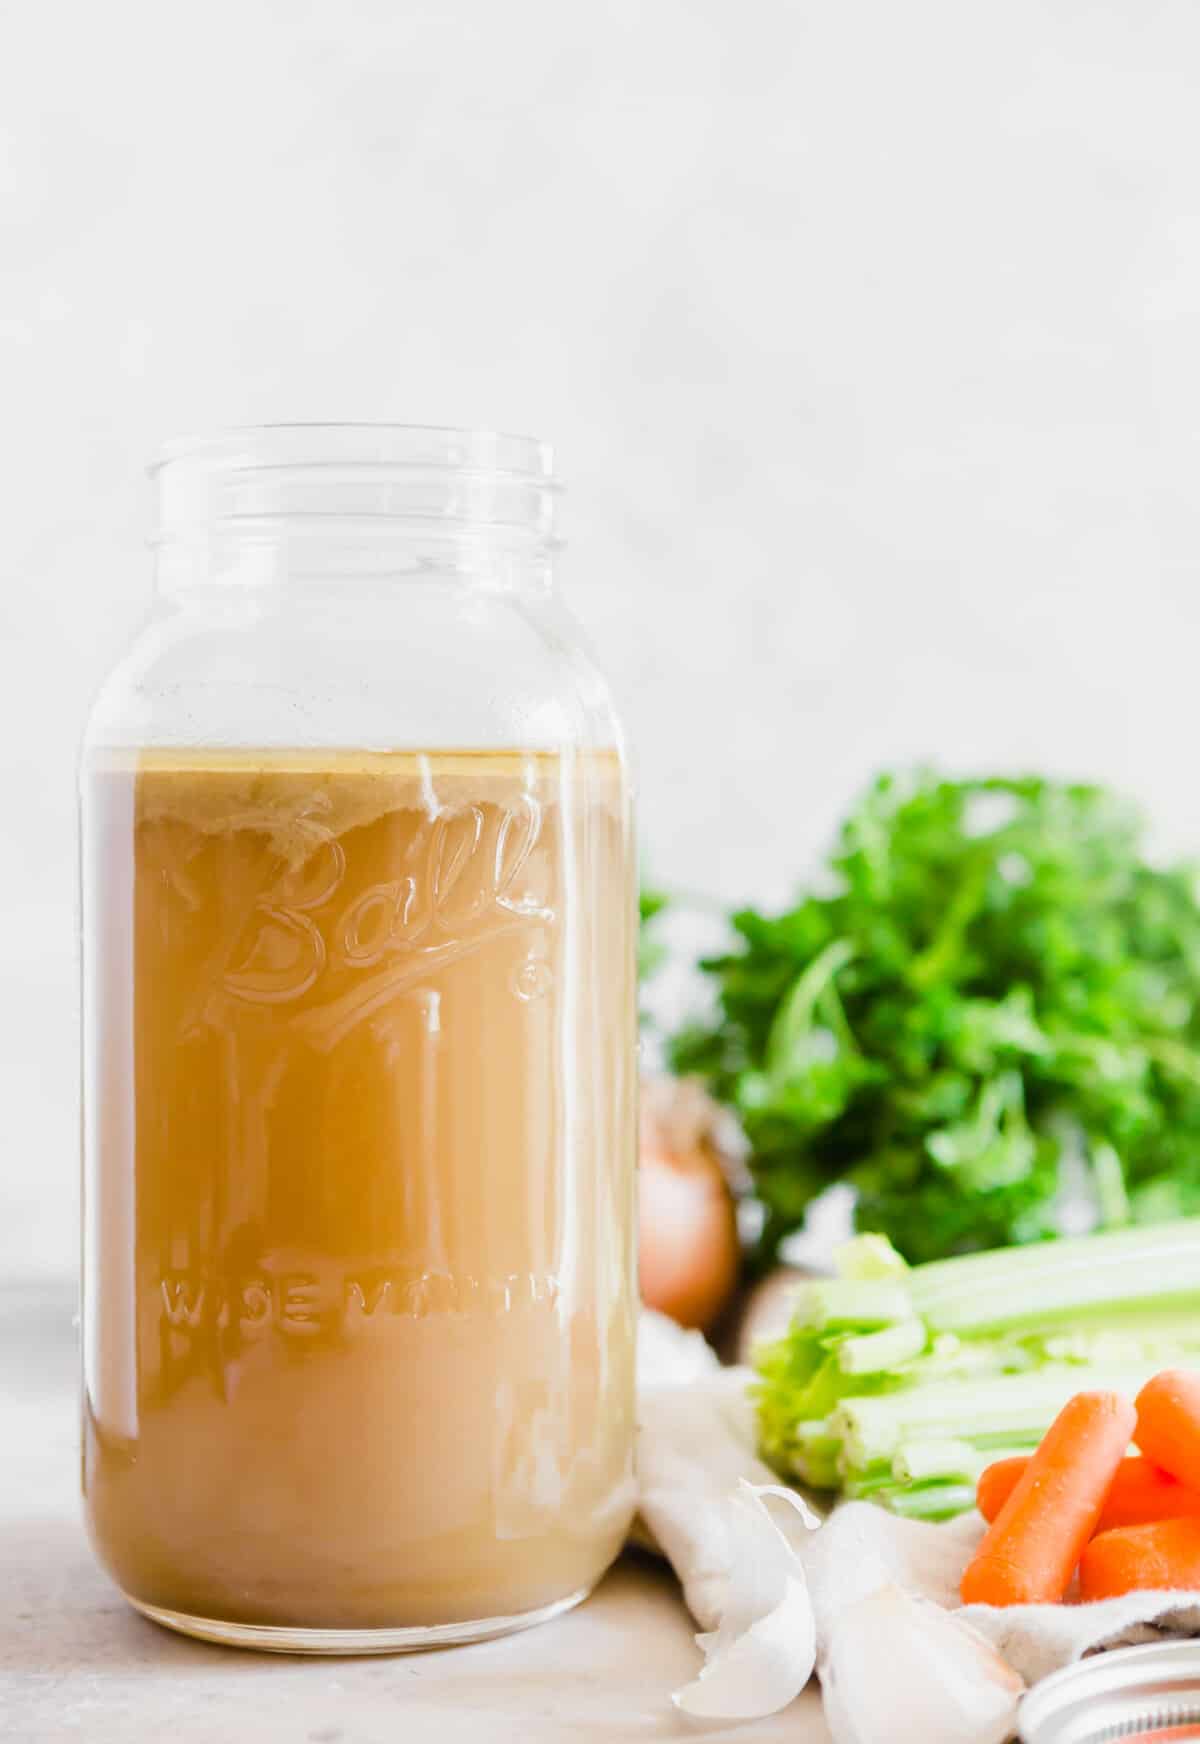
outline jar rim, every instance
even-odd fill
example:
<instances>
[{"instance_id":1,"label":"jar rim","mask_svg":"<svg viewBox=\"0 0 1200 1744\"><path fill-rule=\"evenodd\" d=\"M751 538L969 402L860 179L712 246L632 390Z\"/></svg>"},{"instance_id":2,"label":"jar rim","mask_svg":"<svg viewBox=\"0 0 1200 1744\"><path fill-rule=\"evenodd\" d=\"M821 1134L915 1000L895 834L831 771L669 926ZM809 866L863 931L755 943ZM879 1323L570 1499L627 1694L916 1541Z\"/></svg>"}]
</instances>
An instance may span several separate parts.
<instances>
[{"instance_id":1,"label":"jar rim","mask_svg":"<svg viewBox=\"0 0 1200 1744\"><path fill-rule=\"evenodd\" d=\"M158 502L156 545L221 535L240 539L321 536L336 527L345 532L357 526L366 533L460 539L519 537L545 546L552 542L555 500L560 493L549 443L492 430L414 424L309 422L236 427L166 443L148 470Z\"/></svg>"},{"instance_id":2,"label":"jar rim","mask_svg":"<svg viewBox=\"0 0 1200 1744\"><path fill-rule=\"evenodd\" d=\"M211 432L189 434L164 441L146 469L152 479L167 467L183 462L236 465L250 469L283 465L326 467L342 465L415 466L500 473L540 482L545 488L562 489L555 475L553 446L538 438L482 426L460 426L378 421L309 420L226 426Z\"/></svg>"}]
</instances>

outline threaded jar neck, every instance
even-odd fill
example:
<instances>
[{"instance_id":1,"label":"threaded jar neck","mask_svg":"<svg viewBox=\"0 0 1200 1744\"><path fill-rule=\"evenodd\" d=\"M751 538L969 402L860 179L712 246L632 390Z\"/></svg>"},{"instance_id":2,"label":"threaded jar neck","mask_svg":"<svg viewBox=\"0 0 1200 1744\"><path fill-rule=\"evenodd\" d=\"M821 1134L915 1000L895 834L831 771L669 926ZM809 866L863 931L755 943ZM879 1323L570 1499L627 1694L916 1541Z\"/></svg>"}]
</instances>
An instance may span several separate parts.
<instances>
[{"instance_id":1,"label":"threaded jar neck","mask_svg":"<svg viewBox=\"0 0 1200 1744\"><path fill-rule=\"evenodd\" d=\"M252 427L170 444L149 471L156 493L155 534L160 584L167 592L203 582L255 582L298 573L309 577L445 571L503 577L545 570L553 545L555 497L559 494L549 446L534 439L476 430L377 424L295 424Z\"/></svg>"}]
</instances>

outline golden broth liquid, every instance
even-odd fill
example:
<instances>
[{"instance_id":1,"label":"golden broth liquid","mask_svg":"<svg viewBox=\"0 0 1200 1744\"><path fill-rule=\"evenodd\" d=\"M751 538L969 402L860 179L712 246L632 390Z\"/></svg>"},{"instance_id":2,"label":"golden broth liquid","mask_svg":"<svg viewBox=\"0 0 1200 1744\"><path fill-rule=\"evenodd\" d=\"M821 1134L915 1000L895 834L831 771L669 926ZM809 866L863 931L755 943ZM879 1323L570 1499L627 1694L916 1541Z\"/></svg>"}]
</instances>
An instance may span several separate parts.
<instances>
[{"instance_id":1,"label":"golden broth liquid","mask_svg":"<svg viewBox=\"0 0 1200 1744\"><path fill-rule=\"evenodd\" d=\"M148 753L95 757L84 793L87 1076L85 1486L91 1531L102 1559L133 1601L194 1617L319 1630L419 1627L519 1615L587 1588L617 1552L631 1513L635 1067L635 904L627 792L615 753Z\"/></svg>"}]
</instances>

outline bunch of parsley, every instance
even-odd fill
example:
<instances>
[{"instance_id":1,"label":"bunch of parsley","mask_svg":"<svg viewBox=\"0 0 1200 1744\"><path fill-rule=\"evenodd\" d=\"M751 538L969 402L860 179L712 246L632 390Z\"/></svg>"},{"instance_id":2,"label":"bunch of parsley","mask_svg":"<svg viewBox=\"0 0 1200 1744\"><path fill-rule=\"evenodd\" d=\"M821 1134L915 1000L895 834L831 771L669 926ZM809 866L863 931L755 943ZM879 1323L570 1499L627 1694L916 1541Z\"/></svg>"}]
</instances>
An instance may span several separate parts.
<instances>
[{"instance_id":1,"label":"bunch of parsley","mask_svg":"<svg viewBox=\"0 0 1200 1744\"><path fill-rule=\"evenodd\" d=\"M674 1038L674 1069L696 1073L739 1115L749 1142L757 1192L765 1208L764 1254L802 1223L809 1203L835 1181L855 1187L859 1228L883 1231L910 1262L1057 1235L1068 1203L1104 1227L1200 1211L1200 901L1193 867L1154 867L1145 857L1137 811L1101 788L1032 778L952 781L923 774L879 777L845 821L832 862L831 894L811 894L775 918L748 908L732 916L738 948L703 965L715 984L717 1017Z\"/></svg>"}]
</instances>

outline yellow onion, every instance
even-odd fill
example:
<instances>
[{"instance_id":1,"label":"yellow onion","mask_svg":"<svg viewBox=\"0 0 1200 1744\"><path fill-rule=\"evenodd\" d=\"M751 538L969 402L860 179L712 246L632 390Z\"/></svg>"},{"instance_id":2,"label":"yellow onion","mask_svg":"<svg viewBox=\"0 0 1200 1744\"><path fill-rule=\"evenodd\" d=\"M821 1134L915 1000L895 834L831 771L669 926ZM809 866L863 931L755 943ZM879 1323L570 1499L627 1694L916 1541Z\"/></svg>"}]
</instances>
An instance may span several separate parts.
<instances>
[{"instance_id":1,"label":"yellow onion","mask_svg":"<svg viewBox=\"0 0 1200 1744\"><path fill-rule=\"evenodd\" d=\"M707 1329L720 1317L736 1286L741 1261L734 1199L727 1179L728 1162L714 1134L720 1114L699 1085L687 1080L656 1079L642 1085L639 1190L640 1285L643 1301L683 1326Z\"/></svg>"}]
</instances>

